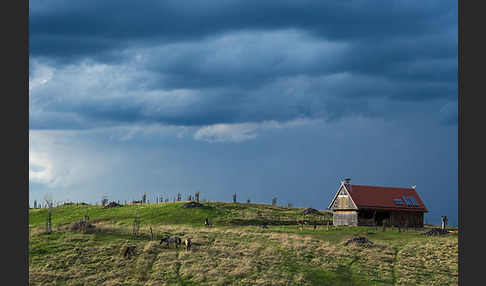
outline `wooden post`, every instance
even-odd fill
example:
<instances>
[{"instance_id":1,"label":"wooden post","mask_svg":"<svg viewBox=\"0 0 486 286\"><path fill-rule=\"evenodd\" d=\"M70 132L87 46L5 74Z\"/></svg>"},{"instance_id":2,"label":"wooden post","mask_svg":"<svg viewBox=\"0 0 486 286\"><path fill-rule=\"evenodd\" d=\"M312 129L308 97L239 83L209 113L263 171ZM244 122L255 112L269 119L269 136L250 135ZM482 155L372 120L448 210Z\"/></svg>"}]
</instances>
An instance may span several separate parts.
<instances>
[{"instance_id":1,"label":"wooden post","mask_svg":"<svg viewBox=\"0 0 486 286\"><path fill-rule=\"evenodd\" d=\"M151 237L152 240L153 238L153 234L152 227L150 227Z\"/></svg>"}]
</instances>

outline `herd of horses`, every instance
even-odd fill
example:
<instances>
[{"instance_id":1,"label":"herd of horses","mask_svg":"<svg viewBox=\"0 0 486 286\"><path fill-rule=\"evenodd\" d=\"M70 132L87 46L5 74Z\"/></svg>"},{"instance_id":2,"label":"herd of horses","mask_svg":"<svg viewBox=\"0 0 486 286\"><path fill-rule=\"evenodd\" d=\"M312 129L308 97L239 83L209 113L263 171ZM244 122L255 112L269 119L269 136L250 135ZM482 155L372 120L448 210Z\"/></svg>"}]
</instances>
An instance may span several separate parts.
<instances>
[{"instance_id":1,"label":"herd of horses","mask_svg":"<svg viewBox=\"0 0 486 286\"><path fill-rule=\"evenodd\" d=\"M166 244L166 248L169 248L169 244L174 243L177 249L180 244L182 244L182 239L178 236L165 236L160 240L159 245L165 242ZM127 246L125 249L123 257L128 257L130 260L133 254L135 254L135 250L136 246ZM188 237L184 239L184 243L186 246L186 251L190 251L192 243L191 238ZM210 228L212 224L210 220L207 217L205 220L205 227Z\"/></svg>"}]
</instances>

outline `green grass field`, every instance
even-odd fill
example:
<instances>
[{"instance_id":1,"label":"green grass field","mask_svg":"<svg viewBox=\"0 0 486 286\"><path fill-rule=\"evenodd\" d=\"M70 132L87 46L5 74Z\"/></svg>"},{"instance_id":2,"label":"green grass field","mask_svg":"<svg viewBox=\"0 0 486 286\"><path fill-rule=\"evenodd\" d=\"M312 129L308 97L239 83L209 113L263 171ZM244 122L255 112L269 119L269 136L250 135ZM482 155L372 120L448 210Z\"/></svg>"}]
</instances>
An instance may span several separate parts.
<instances>
[{"instance_id":1,"label":"green grass field","mask_svg":"<svg viewBox=\"0 0 486 286\"><path fill-rule=\"evenodd\" d=\"M188 209L178 202L146 205L125 205L106 209L100 206L87 206L65 205L53 208L52 217L53 231L45 232L46 209L29 209L29 285L458 285L458 235L456 231L441 237L431 237L419 234L425 229L410 229L405 232L389 228L384 231L370 227L342 227L327 226L327 221L332 217L327 211L325 216L307 215L305 220L317 222L317 230L310 224L301 229L296 221L303 218L303 209L257 204L210 202L205 208ZM186 251L183 244L176 248L172 243L168 249L158 241L165 235L178 235L183 239L189 236L193 242L192 251ZM83 219L84 215L88 215L95 228L88 231L74 232L65 228ZM375 245L344 245L346 241L357 236L364 236ZM136 244L135 256L131 259L123 258L124 247ZM135 217L141 221L139 233L135 236L132 232ZM213 228L206 228L203 223L206 216L213 222ZM257 228L261 223L268 223L268 229Z\"/></svg>"}]
</instances>

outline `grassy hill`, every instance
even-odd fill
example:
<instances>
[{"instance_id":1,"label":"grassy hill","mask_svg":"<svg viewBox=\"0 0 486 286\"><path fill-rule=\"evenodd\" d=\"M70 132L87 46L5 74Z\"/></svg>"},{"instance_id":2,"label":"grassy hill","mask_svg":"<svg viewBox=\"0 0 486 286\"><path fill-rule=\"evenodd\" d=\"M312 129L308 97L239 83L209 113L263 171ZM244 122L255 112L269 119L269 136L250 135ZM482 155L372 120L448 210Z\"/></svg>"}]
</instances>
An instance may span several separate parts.
<instances>
[{"instance_id":1,"label":"grassy hill","mask_svg":"<svg viewBox=\"0 0 486 286\"><path fill-rule=\"evenodd\" d=\"M53 232L44 231L47 209L29 209L29 280L31 285L299 285L458 285L458 242L457 231L442 237L431 237L419 234L425 229L402 231L388 228L384 231L370 227L341 227L327 226L328 219L332 218L329 212L321 211L325 215L306 215L305 219L312 223L301 228L296 222L303 219L303 209L259 204L204 202L205 208L185 208L182 202L170 203L135 205L123 205L111 208L71 204L53 208L52 217ZM186 251L183 244L177 248L172 244L168 250L158 242L165 235L177 235L183 238L190 237L194 243L192 251ZM65 228L83 219L84 215L88 215L94 228L84 231L70 231ZM344 245L346 241L357 236L363 236L372 241L374 245ZM129 245L137 246L135 255L131 260L123 257L124 248ZM132 231L135 217L141 221L139 233L134 235ZM207 216L213 223L213 228L206 228L203 221ZM263 223L268 224L268 229L258 228ZM315 219L317 223L317 230L311 225Z\"/></svg>"}]
</instances>

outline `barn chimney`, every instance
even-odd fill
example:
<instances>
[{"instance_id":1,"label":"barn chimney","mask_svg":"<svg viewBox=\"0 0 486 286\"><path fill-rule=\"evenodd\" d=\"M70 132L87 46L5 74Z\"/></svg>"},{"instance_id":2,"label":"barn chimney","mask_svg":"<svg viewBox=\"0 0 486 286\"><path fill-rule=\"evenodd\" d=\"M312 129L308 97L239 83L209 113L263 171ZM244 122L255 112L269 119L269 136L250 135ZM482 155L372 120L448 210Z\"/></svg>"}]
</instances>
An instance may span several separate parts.
<instances>
[{"instance_id":1,"label":"barn chimney","mask_svg":"<svg viewBox=\"0 0 486 286\"><path fill-rule=\"evenodd\" d=\"M349 184L349 181L352 179L350 178L346 178L345 180L346 184Z\"/></svg>"}]
</instances>

